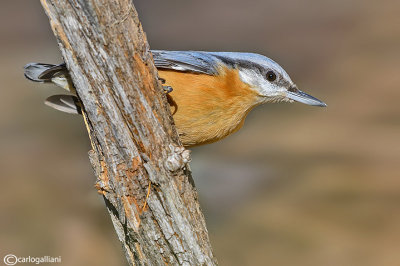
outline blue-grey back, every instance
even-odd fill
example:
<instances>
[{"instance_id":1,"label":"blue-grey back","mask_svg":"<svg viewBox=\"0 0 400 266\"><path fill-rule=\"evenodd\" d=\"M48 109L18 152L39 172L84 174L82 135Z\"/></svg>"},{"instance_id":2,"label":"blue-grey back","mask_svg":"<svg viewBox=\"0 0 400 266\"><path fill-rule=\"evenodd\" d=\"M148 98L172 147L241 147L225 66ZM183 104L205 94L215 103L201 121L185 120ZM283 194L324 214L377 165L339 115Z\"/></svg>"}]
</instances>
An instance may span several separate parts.
<instances>
[{"instance_id":1,"label":"blue-grey back","mask_svg":"<svg viewBox=\"0 0 400 266\"><path fill-rule=\"evenodd\" d=\"M286 73L277 63L265 56L253 53L233 52L215 52L193 51L176 51L154 50L152 51L156 67L163 69L171 69L181 71L199 73L214 75L218 73L218 67L222 64L233 68L241 67L253 69L253 68L264 69L272 68L277 69L281 72Z\"/></svg>"}]
</instances>

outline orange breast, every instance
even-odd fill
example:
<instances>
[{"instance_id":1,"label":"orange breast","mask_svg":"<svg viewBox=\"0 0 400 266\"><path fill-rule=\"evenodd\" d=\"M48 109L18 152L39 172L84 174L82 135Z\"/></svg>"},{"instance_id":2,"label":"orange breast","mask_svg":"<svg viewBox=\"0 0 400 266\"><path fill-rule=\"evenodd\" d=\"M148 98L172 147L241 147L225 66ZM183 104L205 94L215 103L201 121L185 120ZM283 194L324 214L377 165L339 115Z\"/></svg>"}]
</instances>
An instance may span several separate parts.
<instances>
[{"instance_id":1,"label":"orange breast","mask_svg":"<svg viewBox=\"0 0 400 266\"><path fill-rule=\"evenodd\" d=\"M220 75L214 76L181 72L170 70L159 70L159 76L167 81L165 85L171 86L173 90L168 96L173 117L182 142L184 146L188 147L210 143L217 141L240 129L248 112L260 102L256 92L240 80L237 70L228 69L220 70Z\"/></svg>"}]
</instances>

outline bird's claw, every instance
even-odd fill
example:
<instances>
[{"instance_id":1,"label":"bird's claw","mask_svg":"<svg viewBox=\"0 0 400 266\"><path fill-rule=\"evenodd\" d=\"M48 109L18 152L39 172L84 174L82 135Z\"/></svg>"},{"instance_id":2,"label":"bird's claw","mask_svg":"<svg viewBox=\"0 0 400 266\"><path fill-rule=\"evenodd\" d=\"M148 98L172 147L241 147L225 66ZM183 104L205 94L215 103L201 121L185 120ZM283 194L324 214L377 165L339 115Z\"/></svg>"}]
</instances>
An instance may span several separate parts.
<instances>
[{"instance_id":1,"label":"bird's claw","mask_svg":"<svg viewBox=\"0 0 400 266\"><path fill-rule=\"evenodd\" d=\"M173 91L173 88L170 86L163 85L163 88L164 92L168 94L169 93ZM160 79L161 84L165 84L166 82L166 80L164 78L158 77L159 81Z\"/></svg>"},{"instance_id":2,"label":"bird's claw","mask_svg":"<svg viewBox=\"0 0 400 266\"><path fill-rule=\"evenodd\" d=\"M170 86L163 86L163 89L166 94L167 92L167 94L172 92L173 90L174 89Z\"/></svg>"}]
</instances>

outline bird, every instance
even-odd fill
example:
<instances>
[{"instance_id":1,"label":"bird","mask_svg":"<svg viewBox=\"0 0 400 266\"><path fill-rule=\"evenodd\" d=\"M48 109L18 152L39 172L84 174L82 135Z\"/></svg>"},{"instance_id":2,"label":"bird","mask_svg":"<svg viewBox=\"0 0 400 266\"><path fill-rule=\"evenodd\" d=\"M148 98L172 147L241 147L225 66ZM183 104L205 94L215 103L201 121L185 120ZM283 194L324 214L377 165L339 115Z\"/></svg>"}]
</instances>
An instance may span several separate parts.
<instances>
[{"instance_id":1,"label":"bird","mask_svg":"<svg viewBox=\"0 0 400 266\"><path fill-rule=\"evenodd\" d=\"M313 106L326 107L325 103L310 95L298 89L287 73L278 63L263 55L254 53L238 52L177 51L151 50L158 75L166 92L172 115L183 146L188 148L211 143L218 141L239 130L243 125L247 115L256 106L267 103L284 102L298 102ZM45 104L58 110L69 113L81 113L80 105L65 63L56 65L52 64L30 63L25 66L25 77L33 81L45 83L53 83L71 92L74 95L53 95L46 99Z\"/></svg>"}]
</instances>

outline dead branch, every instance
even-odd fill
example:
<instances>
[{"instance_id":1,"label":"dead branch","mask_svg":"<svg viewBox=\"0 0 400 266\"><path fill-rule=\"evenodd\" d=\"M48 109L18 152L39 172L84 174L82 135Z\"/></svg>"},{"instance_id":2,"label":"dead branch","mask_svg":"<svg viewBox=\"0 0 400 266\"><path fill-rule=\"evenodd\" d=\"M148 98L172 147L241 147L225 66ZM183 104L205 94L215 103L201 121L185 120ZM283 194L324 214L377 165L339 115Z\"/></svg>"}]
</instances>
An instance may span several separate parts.
<instances>
[{"instance_id":1,"label":"dead branch","mask_svg":"<svg viewBox=\"0 0 400 266\"><path fill-rule=\"evenodd\" d=\"M133 4L130 0L40 0L46 12L80 99L83 105L84 115L93 149L89 154L97 179L96 187L103 196L118 236L123 245L129 265L159 265L163 264L184 265L217 265L216 260L213 255L203 215L200 208L188 165L189 154L180 144L166 100L159 83L149 47Z\"/></svg>"}]
</instances>

